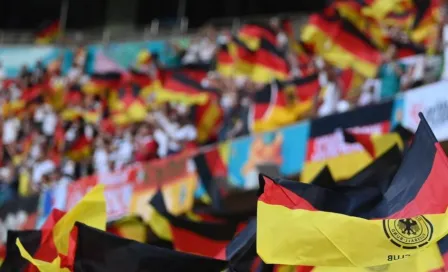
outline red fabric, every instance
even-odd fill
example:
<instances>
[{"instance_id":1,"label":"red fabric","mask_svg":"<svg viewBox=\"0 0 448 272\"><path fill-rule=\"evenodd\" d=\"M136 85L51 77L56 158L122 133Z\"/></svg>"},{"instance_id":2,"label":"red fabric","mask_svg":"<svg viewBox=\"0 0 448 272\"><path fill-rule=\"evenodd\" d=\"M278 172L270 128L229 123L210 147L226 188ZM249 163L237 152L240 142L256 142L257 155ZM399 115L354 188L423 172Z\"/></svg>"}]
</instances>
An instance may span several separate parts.
<instances>
[{"instance_id":1,"label":"red fabric","mask_svg":"<svg viewBox=\"0 0 448 272\"><path fill-rule=\"evenodd\" d=\"M173 243L176 250L180 251L213 258L219 254L227 245L231 241L220 241L212 240L200 235L194 233L185 229L175 227L171 225L171 228L173 236Z\"/></svg>"}]
</instances>

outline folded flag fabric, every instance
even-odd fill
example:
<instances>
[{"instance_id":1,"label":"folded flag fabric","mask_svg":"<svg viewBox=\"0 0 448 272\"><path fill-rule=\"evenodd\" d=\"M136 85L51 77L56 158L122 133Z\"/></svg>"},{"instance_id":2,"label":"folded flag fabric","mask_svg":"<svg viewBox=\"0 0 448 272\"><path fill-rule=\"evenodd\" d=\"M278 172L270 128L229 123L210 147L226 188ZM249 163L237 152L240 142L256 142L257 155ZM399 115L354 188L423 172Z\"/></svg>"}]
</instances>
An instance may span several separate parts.
<instances>
[{"instance_id":1,"label":"folded flag fabric","mask_svg":"<svg viewBox=\"0 0 448 272\"><path fill-rule=\"evenodd\" d=\"M55 210L44 225L42 229L41 238L39 248L34 254L30 254L20 241L20 237L16 239L16 243L20 250L21 255L40 271L43 272L60 271L56 269L61 266L61 257L63 262L64 267L72 265L73 261L74 242L72 238L73 232L72 232L75 222L81 222L94 227L104 230L106 226L106 204L104 196L104 185L97 185L74 207L66 213Z\"/></svg>"},{"instance_id":2,"label":"folded flag fabric","mask_svg":"<svg viewBox=\"0 0 448 272\"><path fill-rule=\"evenodd\" d=\"M330 168L328 166L324 166L324 167L318 174L311 182L311 184L317 185L320 186L327 188L332 188L336 186L336 182L333 178Z\"/></svg>"},{"instance_id":3,"label":"folded flag fabric","mask_svg":"<svg viewBox=\"0 0 448 272\"><path fill-rule=\"evenodd\" d=\"M229 270L232 272L236 272L251 271L250 268L254 265L255 260L258 256L256 252L256 220L254 217L247 225L215 258L228 260L229 264Z\"/></svg>"},{"instance_id":4,"label":"folded flag fabric","mask_svg":"<svg viewBox=\"0 0 448 272\"><path fill-rule=\"evenodd\" d=\"M372 188L355 188L337 192L307 184L280 182L281 186L268 178L260 178L260 188L265 189L258 200L257 223L257 253L268 263L295 265L360 266L364 267L380 265L403 259L432 244L444 237L447 225L444 215L448 206L447 200L443 196L448 190L447 184L442 179L447 176L448 166L447 159L425 119L421 116L422 120L417 130L414 141L386 192L382 193ZM350 248L350 241L346 244L339 244L341 237L348 233L355 236L356 229L370 229L362 234L370 239L377 235L370 248L368 240L363 247L355 246L356 250L367 247L370 252L356 252ZM316 246L303 233L310 234L313 230L323 240L322 248ZM339 226L346 223L353 224L338 232L327 226ZM404 223L419 227L411 231L402 228ZM430 240L418 240L416 234L422 234L421 238ZM290 233L297 233L298 240L294 239ZM292 221L294 212L298 212L297 217ZM328 249L328 256L321 253ZM288 228L295 224L293 232ZM335 224L336 220L341 220L341 224ZM370 206L366 200L371 197ZM354 241L353 236L345 238ZM326 212L319 217L321 210ZM391 250L389 255L384 249ZM427 201L430 194L432 201ZM423 234L425 228L429 233ZM327 227L321 226L324 221ZM370 253L376 256L367 257ZM341 214L331 214L336 211ZM359 223L359 228L353 225ZM280 237L285 232L285 238ZM279 257L279 251L284 254ZM367 240L360 237L360 241ZM361 218L352 218L353 215ZM437 235L436 228L440 231ZM378 254L374 253L377 248Z\"/></svg>"},{"instance_id":5,"label":"folded flag fabric","mask_svg":"<svg viewBox=\"0 0 448 272\"><path fill-rule=\"evenodd\" d=\"M42 232L37 230L22 231L18 231L8 230L8 233L6 247L6 257L3 263L0 268L0 272L18 271L22 271L28 266L29 262L22 257L19 250L16 245L16 240L20 239L31 255L34 255L38 250L42 240Z\"/></svg>"},{"instance_id":6,"label":"folded flag fabric","mask_svg":"<svg viewBox=\"0 0 448 272\"><path fill-rule=\"evenodd\" d=\"M435 244L448 233L448 214L443 213L439 214L420 215L415 217L396 219L372 220L317 210L311 203L302 198L299 202L292 203L285 198L281 199L271 196L271 192L279 190L288 195L292 193L269 178L264 177L266 194L261 195L258 202L257 233L257 252L264 262L289 265L340 266L348 267L352 266L367 267L389 264L416 254L428 247ZM282 240L281 234L285 235Z\"/></svg>"},{"instance_id":7,"label":"folded flag fabric","mask_svg":"<svg viewBox=\"0 0 448 272\"><path fill-rule=\"evenodd\" d=\"M396 144L390 149L373 161L373 162L356 174L351 178L347 180L340 181L335 185L340 186L348 186L352 187L363 186L371 186L378 187L383 194L388 190L393 177L394 177L402 161L402 154L400 150Z\"/></svg>"},{"instance_id":8,"label":"folded flag fabric","mask_svg":"<svg viewBox=\"0 0 448 272\"><path fill-rule=\"evenodd\" d=\"M77 246L76 250L74 271L107 272L119 272L123 271L132 272L167 272L190 271L219 272L225 269L228 263L227 261L204 257L180 252L153 246L122 238L116 236L80 223L76 223L77 231Z\"/></svg>"},{"instance_id":9,"label":"folded flag fabric","mask_svg":"<svg viewBox=\"0 0 448 272\"><path fill-rule=\"evenodd\" d=\"M360 133L354 132L347 130L348 129L343 130L343 134L345 142L350 143L357 143L361 144L368 153L374 158L379 156L385 151L385 147L388 147L392 144L397 144L399 148L403 150L407 146L407 142L413 137L413 133L408 130L400 125L397 125L390 133L383 135L373 135L365 133Z\"/></svg>"},{"instance_id":10,"label":"folded flag fabric","mask_svg":"<svg viewBox=\"0 0 448 272\"><path fill-rule=\"evenodd\" d=\"M241 227L240 222L222 222L218 223L210 222L201 222L193 221L184 216L175 216L169 213L166 207L162 192L160 190L150 201L151 206L161 215L167 219L169 225L173 244L176 250L200 255L204 256L213 257L223 250L238 232Z\"/></svg>"}]
</instances>

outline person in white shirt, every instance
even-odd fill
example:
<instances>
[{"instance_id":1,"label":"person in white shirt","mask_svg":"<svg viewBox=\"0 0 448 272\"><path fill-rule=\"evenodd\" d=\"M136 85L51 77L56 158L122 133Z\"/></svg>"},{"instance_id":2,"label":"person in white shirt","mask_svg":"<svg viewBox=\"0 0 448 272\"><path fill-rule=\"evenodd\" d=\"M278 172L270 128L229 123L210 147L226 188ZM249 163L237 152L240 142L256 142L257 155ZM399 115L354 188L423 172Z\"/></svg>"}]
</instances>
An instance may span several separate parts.
<instances>
[{"instance_id":1,"label":"person in white shirt","mask_svg":"<svg viewBox=\"0 0 448 272\"><path fill-rule=\"evenodd\" d=\"M128 131L124 136L117 144L117 149L115 153L114 152L115 158L115 170L121 169L132 161L133 157L134 149L134 147L132 143L132 137Z\"/></svg>"},{"instance_id":2,"label":"person in white shirt","mask_svg":"<svg viewBox=\"0 0 448 272\"><path fill-rule=\"evenodd\" d=\"M56 168L56 166L53 161L48 158L47 154L42 154L34 164L32 168L32 182L33 186L36 191L40 188L42 181L43 177L52 173Z\"/></svg>"},{"instance_id":3,"label":"person in white shirt","mask_svg":"<svg viewBox=\"0 0 448 272\"><path fill-rule=\"evenodd\" d=\"M112 169L110 169L109 160L109 144L105 143L103 139L98 139L97 144L93 157L93 165L96 172L96 173L101 174L107 173L111 172Z\"/></svg>"},{"instance_id":4,"label":"person in white shirt","mask_svg":"<svg viewBox=\"0 0 448 272\"><path fill-rule=\"evenodd\" d=\"M76 83L81 79L82 75L82 70L79 65L78 66L75 62L68 72L67 77L70 84Z\"/></svg>"},{"instance_id":5,"label":"person in white shirt","mask_svg":"<svg viewBox=\"0 0 448 272\"><path fill-rule=\"evenodd\" d=\"M42 122L42 131L44 135L48 137L52 137L54 134L57 125L58 119L56 114L51 107L47 107L45 110L44 115Z\"/></svg>"},{"instance_id":6,"label":"person in white shirt","mask_svg":"<svg viewBox=\"0 0 448 272\"><path fill-rule=\"evenodd\" d=\"M14 143L17 139L20 127L20 123L19 119L13 116L7 116L3 123L2 133L2 142L4 145L8 145Z\"/></svg>"},{"instance_id":7,"label":"person in white shirt","mask_svg":"<svg viewBox=\"0 0 448 272\"><path fill-rule=\"evenodd\" d=\"M319 76L319 81L322 88L323 93L323 102L318 110L318 115L319 117L330 115L336 112L337 110L338 103L341 97L341 93L334 74L335 73L333 69L329 69L325 72L321 72Z\"/></svg>"}]
</instances>

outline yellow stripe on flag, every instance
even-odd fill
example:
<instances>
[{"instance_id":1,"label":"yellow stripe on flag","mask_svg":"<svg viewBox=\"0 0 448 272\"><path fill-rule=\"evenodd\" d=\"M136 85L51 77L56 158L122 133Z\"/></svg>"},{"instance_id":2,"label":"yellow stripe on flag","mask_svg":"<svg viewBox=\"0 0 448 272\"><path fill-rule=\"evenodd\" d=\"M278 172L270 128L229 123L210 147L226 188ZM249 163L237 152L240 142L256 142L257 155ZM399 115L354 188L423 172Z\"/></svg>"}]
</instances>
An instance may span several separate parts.
<instances>
[{"instance_id":1,"label":"yellow stripe on flag","mask_svg":"<svg viewBox=\"0 0 448 272\"><path fill-rule=\"evenodd\" d=\"M18 237L16 240L16 244L19 249L21 256L32 264L41 272L70 272L70 270L66 268L60 268L60 265L61 261L59 256L54 259L51 263L35 259L31 256L23 246L20 241Z\"/></svg>"},{"instance_id":2,"label":"yellow stripe on flag","mask_svg":"<svg viewBox=\"0 0 448 272\"><path fill-rule=\"evenodd\" d=\"M53 229L53 237L55 245L59 253L67 255L69 246L69 235L76 221L101 230L105 230L106 226L106 203L104 195L104 185L96 185L89 193L88 192L78 204L64 215L56 224Z\"/></svg>"},{"instance_id":3,"label":"yellow stripe on flag","mask_svg":"<svg viewBox=\"0 0 448 272\"><path fill-rule=\"evenodd\" d=\"M424 249L434 245L448 233L448 213L419 216L410 219L368 220L335 213L297 209L291 209L278 205L271 205L258 200L257 215L257 254L267 263L290 265L310 265L317 266L368 267L392 264L398 260L403 260L420 252ZM401 239L406 236L400 234L404 231L411 231L417 233L410 242L404 245ZM411 247L413 249L403 248L404 246Z\"/></svg>"}]
</instances>

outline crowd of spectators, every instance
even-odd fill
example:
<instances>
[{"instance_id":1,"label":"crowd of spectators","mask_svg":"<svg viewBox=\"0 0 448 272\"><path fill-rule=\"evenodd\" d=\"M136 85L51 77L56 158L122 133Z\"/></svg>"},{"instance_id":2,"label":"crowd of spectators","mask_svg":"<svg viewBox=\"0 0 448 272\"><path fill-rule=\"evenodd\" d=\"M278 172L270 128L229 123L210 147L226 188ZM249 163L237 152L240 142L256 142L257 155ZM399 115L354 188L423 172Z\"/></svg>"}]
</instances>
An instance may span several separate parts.
<instances>
[{"instance_id":1,"label":"crowd of spectators","mask_svg":"<svg viewBox=\"0 0 448 272\"><path fill-rule=\"evenodd\" d=\"M111 113L108 103L103 97L79 91L59 96L55 93L50 95L39 95L23 107L19 105L23 96L32 91L34 86L44 83L64 89L71 89L90 80L85 68L89 52L85 47L81 46L74 52L72 67L64 74L61 70L62 59L46 66L40 61L32 68L24 66L16 79L8 79L0 62L0 104L2 108L0 119L1 140L0 159L0 188L2 200L9 199L21 193L38 192L48 187L61 184L67 184L83 176L119 170L133 162L165 158L189 148L196 148L198 133L191 116L193 108L179 103L152 103L145 120L122 126L112 124L109 117ZM291 68L291 77L298 77L317 72L322 92L318 94L312 112L304 117L325 116L391 98L400 91L426 83L425 72L426 56L422 55L409 67L397 61L395 48L391 46L383 56L383 63L376 78L366 79L359 89L348 97L341 97L340 70L330 65L316 55L304 70L297 58L289 57ZM252 94L262 87L244 77L225 77L214 71L210 71L200 84L204 86L218 87L222 92L219 96L219 103L224 113L224 118L220 125L218 137L208 142L221 141L250 133L248 114L252 100ZM181 65L213 62L220 44L227 42L229 35L227 31L219 32L211 26L207 26L193 38L187 47L175 45ZM64 119L61 114L61 109L74 108L80 111L97 113L101 117L91 122L85 118ZM155 76L159 64L154 57L151 63L142 63L137 60L134 68L142 72ZM279 20L273 19L269 24L278 31L278 46L288 51L288 37L279 26ZM80 137L84 140L85 153L72 154L73 147L80 144Z\"/></svg>"}]
</instances>

